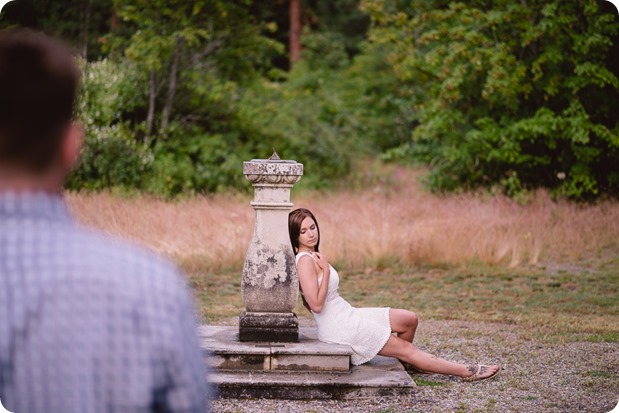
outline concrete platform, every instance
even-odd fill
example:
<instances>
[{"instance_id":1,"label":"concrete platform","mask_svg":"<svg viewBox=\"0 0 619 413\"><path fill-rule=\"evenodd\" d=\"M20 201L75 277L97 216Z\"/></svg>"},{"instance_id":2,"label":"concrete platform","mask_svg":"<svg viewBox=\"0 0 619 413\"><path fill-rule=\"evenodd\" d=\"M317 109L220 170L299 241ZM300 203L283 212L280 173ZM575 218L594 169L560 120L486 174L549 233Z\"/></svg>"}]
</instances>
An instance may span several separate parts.
<instances>
[{"instance_id":1,"label":"concrete platform","mask_svg":"<svg viewBox=\"0 0 619 413\"><path fill-rule=\"evenodd\" d=\"M323 343L317 340L315 328L300 328L300 343L242 343L238 341L238 327L204 326L199 329L202 344L211 370L210 379L219 389L219 398L271 398L294 399L350 399L407 394L414 390L415 383L397 359L379 356L362 366L350 366L351 349L347 346L336 346Z\"/></svg>"},{"instance_id":2,"label":"concrete platform","mask_svg":"<svg viewBox=\"0 0 619 413\"><path fill-rule=\"evenodd\" d=\"M207 364L213 369L222 370L238 370L265 371L272 370L317 372L325 371L348 372L350 367L350 357L352 350L347 346L326 344L318 341L315 329L299 329L299 343L239 342L239 327L223 326L204 326L199 328L199 332L202 347L210 351L210 356L207 360Z\"/></svg>"}]
</instances>

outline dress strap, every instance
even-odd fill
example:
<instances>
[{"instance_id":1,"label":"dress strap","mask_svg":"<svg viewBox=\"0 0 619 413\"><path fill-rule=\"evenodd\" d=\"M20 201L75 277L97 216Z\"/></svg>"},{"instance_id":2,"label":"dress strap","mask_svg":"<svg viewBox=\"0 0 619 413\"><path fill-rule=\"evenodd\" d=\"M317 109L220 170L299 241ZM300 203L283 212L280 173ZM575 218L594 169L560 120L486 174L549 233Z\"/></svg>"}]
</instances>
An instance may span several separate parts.
<instances>
[{"instance_id":1,"label":"dress strap","mask_svg":"<svg viewBox=\"0 0 619 413\"><path fill-rule=\"evenodd\" d=\"M315 262L316 260L316 259L311 253L305 252L299 252L296 256L296 263L298 264L300 258L304 255L310 256ZM322 274L321 276L317 278L318 284L320 287L323 278Z\"/></svg>"},{"instance_id":2,"label":"dress strap","mask_svg":"<svg viewBox=\"0 0 619 413\"><path fill-rule=\"evenodd\" d=\"M314 256L311 254L307 252L299 252L296 256L296 263L298 264L300 258L305 255L309 256L313 259L316 260Z\"/></svg>"}]
</instances>

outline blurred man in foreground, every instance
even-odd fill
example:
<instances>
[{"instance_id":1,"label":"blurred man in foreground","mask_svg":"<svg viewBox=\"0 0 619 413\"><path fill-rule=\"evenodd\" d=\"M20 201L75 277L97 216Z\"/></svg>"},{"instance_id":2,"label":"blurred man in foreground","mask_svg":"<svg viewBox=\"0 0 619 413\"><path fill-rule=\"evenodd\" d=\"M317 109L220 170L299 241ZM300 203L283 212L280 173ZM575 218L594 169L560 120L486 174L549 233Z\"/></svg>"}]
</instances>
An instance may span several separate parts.
<instances>
[{"instance_id":1,"label":"blurred man in foreground","mask_svg":"<svg viewBox=\"0 0 619 413\"><path fill-rule=\"evenodd\" d=\"M5 408L14 413L163 412L203 412L207 410L205 370L195 331L195 321L185 284L173 265L154 254L79 226L70 217L61 195L66 175L77 161L83 132L72 120L79 75L74 59L66 46L58 41L37 33L0 31L0 401Z\"/></svg>"}]
</instances>

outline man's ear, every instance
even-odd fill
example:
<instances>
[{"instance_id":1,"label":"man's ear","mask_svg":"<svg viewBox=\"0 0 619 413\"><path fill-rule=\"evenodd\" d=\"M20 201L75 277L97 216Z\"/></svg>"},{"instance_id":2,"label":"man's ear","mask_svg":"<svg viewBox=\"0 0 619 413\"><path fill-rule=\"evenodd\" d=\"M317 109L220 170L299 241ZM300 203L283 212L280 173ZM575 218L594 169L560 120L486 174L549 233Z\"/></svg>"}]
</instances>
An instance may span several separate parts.
<instances>
[{"instance_id":1,"label":"man's ear","mask_svg":"<svg viewBox=\"0 0 619 413\"><path fill-rule=\"evenodd\" d=\"M63 139L62 146L61 159L63 168L67 171L72 170L78 163L80 159L81 150L84 138L84 130L82 124L73 122L67 130Z\"/></svg>"}]
</instances>

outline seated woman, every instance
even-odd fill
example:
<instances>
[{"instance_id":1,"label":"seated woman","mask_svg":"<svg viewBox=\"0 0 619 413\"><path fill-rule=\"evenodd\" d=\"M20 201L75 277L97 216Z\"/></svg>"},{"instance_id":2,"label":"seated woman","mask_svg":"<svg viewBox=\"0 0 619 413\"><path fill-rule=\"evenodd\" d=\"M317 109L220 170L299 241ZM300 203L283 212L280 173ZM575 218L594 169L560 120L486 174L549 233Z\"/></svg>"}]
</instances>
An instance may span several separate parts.
<instances>
[{"instance_id":1,"label":"seated woman","mask_svg":"<svg viewBox=\"0 0 619 413\"><path fill-rule=\"evenodd\" d=\"M353 365L360 365L370 360L377 354L397 358L421 372L436 373L458 376L465 381L472 381L486 379L496 376L501 368L495 365L468 365L447 361L422 351L412 344L419 319L415 313L403 309L379 308L354 308L338 294L339 279L337 271L329 264L325 256L319 252L320 234L318 224L315 217L309 210L301 208L293 211L289 214L289 233L296 259L302 297L306 306L311 312L316 322L319 340L329 343L350 345L354 353L351 358Z\"/></svg>"}]
</instances>

